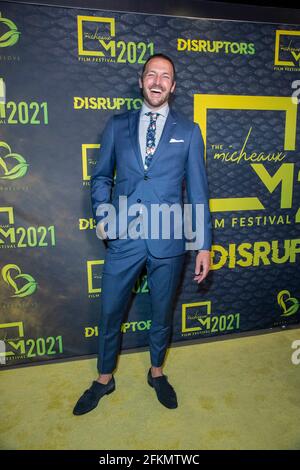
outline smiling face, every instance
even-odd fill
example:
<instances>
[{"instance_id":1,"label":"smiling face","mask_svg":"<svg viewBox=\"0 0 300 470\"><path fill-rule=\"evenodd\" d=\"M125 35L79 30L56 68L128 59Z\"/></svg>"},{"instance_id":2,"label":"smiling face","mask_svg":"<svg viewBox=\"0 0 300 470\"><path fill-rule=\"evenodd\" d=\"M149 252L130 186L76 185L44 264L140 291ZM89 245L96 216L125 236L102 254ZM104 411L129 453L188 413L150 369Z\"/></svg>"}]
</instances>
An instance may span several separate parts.
<instances>
[{"instance_id":1,"label":"smiling face","mask_svg":"<svg viewBox=\"0 0 300 470\"><path fill-rule=\"evenodd\" d=\"M176 84L174 80L172 64L167 60L157 56L156 58L150 59L146 66L145 70L141 79L139 79L139 84L142 89L145 103L151 109L159 109L168 101L170 94L174 92Z\"/></svg>"}]
</instances>

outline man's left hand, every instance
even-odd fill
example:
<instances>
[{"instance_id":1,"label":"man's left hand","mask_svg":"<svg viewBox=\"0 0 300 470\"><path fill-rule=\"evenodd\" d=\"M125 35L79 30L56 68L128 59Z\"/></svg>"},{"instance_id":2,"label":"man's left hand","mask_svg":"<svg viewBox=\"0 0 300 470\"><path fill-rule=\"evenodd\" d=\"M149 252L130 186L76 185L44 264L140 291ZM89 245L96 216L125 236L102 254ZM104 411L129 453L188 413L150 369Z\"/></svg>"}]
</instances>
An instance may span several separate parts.
<instances>
[{"instance_id":1,"label":"man's left hand","mask_svg":"<svg viewBox=\"0 0 300 470\"><path fill-rule=\"evenodd\" d=\"M210 269L211 256L209 250L201 250L197 255L196 259L195 268L195 275L194 279L198 284L203 281L206 277Z\"/></svg>"}]
</instances>

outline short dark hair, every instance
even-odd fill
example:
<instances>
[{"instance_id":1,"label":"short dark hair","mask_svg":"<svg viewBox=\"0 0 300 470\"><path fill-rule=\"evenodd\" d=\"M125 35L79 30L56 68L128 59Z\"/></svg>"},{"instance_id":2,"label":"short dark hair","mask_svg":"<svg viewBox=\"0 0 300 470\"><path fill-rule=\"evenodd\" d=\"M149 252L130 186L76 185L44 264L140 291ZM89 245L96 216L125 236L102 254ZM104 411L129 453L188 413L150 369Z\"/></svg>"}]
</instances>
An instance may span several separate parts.
<instances>
[{"instance_id":1,"label":"short dark hair","mask_svg":"<svg viewBox=\"0 0 300 470\"><path fill-rule=\"evenodd\" d=\"M167 60L172 65L173 71L173 81L175 81L176 77L175 65L172 59L166 55L162 53L156 53L149 57L148 58L145 63L142 70L142 76L143 76L147 65L149 61L155 58L161 58Z\"/></svg>"}]
</instances>

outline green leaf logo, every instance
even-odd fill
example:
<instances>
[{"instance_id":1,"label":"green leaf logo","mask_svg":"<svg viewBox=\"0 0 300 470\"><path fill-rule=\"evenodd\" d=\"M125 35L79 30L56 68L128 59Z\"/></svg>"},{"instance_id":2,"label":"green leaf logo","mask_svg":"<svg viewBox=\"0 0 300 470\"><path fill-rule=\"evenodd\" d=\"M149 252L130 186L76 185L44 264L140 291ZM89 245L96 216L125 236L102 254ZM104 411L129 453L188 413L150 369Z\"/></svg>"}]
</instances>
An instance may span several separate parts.
<instances>
[{"instance_id":1,"label":"green leaf logo","mask_svg":"<svg viewBox=\"0 0 300 470\"><path fill-rule=\"evenodd\" d=\"M5 282L9 285L14 289L14 294L10 297L25 297L31 295L35 292L37 288L37 284L35 280L31 275L27 274L22 274L20 269L17 265L13 264L8 264L2 268L1 274ZM16 281L21 279L26 281L24 285L18 286Z\"/></svg>"},{"instance_id":2,"label":"green leaf logo","mask_svg":"<svg viewBox=\"0 0 300 470\"><path fill-rule=\"evenodd\" d=\"M0 11L0 25L2 24L9 29L5 33L0 36L0 47L8 47L12 46L17 43L18 39L19 39L20 33L17 29L17 27L14 22L6 18L2 18L1 13Z\"/></svg>"},{"instance_id":3,"label":"green leaf logo","mask_svg":"<svg viewBox=\"0 0 300 470\"><path fill-rule=\"evenodd\" d=\"M7 143L0 141L0 151L3 147L7 153L2 157L0 157L0 179L6 179L11 180L20 178L26 175L29 166L23 156L19 155L21 154L12 153L10 146ZM12 161L15 165L10 168L7 166L7 163L11 163Z\"/></svg>"},{"instance_id":4,"label":"green leaf logo","mask_svg":"<svg viewBox=\"0 0 300 470\"><path fill-rule=\"evenodd\" d=\"M284 312L280 315L286 317L296 314L299 308L299 301L295 298L291 297L290 292L286 290L281 290L283 291L280 291L277 297L278 304L280 305L283 311Z\"/></svg>"}]
</instances>

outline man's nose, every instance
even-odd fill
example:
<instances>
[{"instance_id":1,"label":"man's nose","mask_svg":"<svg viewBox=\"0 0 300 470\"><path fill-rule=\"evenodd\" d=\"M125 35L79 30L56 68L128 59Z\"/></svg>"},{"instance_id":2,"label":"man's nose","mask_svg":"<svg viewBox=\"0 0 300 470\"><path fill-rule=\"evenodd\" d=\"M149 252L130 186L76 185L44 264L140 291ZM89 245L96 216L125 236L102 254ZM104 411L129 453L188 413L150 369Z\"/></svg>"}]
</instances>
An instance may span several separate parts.
<instances>
[{"instance_id":1,"label":"man's nose","mask_svg":"<svg viewBox=\"0 0 300 470\"><path fill-rule=\"evenodd\" d=\"M155 85L160 86L161 86L161 81L162 77L158 76L156 76L155 81Z\"/></svg>"}]
</instances>

